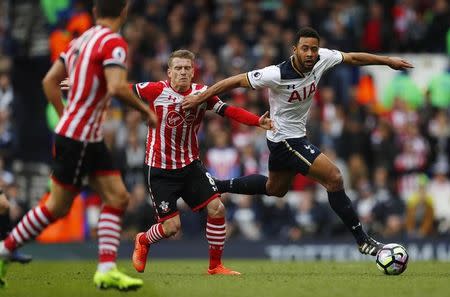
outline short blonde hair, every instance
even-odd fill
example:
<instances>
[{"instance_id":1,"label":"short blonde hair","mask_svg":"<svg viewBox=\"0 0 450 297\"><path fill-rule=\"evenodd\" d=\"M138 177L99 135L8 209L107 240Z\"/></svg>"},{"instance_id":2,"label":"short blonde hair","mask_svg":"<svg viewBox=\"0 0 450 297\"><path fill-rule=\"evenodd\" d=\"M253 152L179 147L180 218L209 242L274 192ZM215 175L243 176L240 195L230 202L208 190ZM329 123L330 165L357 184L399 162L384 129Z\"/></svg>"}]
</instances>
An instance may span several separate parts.
<instances>
[{"instance_id":1,"label":"short blonde hair","mask_svg":"<svg viewBox=\"0 0 450 297\"><path fill-rule=\"evenodd\" d=\"M195 59L195 54L189 50L181 49L182 50L177 50L171 53L168 60L168 67L171 67L173 59L175 58L179 58L190 59L193 63Z\"/></svg>"}]
</instances>

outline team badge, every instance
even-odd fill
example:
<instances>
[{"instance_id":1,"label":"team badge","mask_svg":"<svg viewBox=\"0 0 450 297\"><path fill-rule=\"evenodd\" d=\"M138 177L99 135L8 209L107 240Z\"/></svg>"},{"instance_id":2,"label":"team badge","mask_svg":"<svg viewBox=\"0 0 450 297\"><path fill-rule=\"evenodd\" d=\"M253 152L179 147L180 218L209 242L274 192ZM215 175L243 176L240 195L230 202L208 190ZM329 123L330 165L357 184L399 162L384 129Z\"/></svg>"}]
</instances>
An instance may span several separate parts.
<instances>
[{"instance_id":1,"label":"team badge","mask_svg":"<svg viewBox=\"0 0 450 297\"><path fill-rule=\"evenodd\" d=\"M262 73L258 71L256 71L252 73L252 77L256 80L257 80L261 79L262 75Z\"/></svg>"},{"instance_id":2,"label":"team badge","mask_svg":"<svg viewBox=\"0 0 450 297\"><path fill-rule=\"evenodd\" d=\"M167 213L170 209L169 207L169 203L165 201L162 201L159 206L163 213Z\"/></svg>"}]
</instances>

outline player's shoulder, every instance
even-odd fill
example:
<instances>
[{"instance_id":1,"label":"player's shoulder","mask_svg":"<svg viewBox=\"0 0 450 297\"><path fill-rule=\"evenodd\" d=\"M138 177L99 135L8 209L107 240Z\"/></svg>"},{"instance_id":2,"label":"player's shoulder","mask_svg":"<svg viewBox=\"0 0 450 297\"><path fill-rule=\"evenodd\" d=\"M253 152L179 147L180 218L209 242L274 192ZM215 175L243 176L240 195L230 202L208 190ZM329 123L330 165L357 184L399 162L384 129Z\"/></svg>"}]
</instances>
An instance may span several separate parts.
<instances>
[{"instance_id":1,"label":"player's shoulder","mask_svg":"<svg viewBox=\"0 0 450 297\"><path fill-rule=\"evenodd\" d=\"M140 89L149 89L157 88L162 90L163 89L167 87L167 85L164 81L160 80L162 81L148 81L137 83L136 82L136 87Z\"/></svg>"},{"instance_id":2,"label":"player's shoulder","mask_svg":"<svg viewBox=\"0 0 450 297\"><path fill-rule=\"evenodd\" d=\"M280 74L280 78L283 80L294 79L299 79L304 77L304 75L295 69L292 61L292 57L290 57L290 58L281 63L277 65L278 70Z\"/></svg>"},{"instance_id":3,"label":"player's shoulder","mask_svg":"<svg viewBox=\"0 0 450 297\"><path fill-rule=\"evenodd\" d=\"M110 31L108 31L99 39L100 43L99 49L100 51L107 48L121 47L126 49L127 47L127 43L123 37L123 36L116 32Z\"/></svg>"},{"instance_id":4,"label":"player's shoulder","mask_svg":"<svg viewBox=\"0 0 450 297\"><path fill-rule=\"evenodd\" d=\"M319 48L319 53L320 59L325 59L337 56L341 56L341 52L339 50L324 48Z\"/></svg>"}]
</instances>

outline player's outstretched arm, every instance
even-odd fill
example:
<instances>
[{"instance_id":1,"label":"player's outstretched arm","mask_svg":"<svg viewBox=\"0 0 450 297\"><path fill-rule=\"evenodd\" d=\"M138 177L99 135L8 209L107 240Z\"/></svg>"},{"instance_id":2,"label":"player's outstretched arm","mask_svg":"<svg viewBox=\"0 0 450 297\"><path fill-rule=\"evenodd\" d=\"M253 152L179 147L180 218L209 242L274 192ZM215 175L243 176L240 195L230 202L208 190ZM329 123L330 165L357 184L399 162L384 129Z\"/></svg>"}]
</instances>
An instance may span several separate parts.
<instances>
[{"instance_id":1,"label":"player's outstretched arm","mask_svg":"<svg viewBox=\"0 0 450 297\"><path fill-rule=\"evenodd\" d=\"M196 107L208 99L214 96L232 89L240 87L245 87L250 88L246 75L246 73L242 73L225 79L220 81L216 83L212 86L207 89L206 91L196 95L191 95L187 96L183 99L182 106L184 110L192 109Z\"/></svg>"},{"instance_id":2,"label":"player's outstretched arm","mask_svg":"<svg viewBox=\"0 0 450 297\"><path fill-rule=\"evenodd\" d=\"M219 115L220 114L231 119L243 124L251 126L257 126L266 130L273 130L273 123L269 116L269 111L266 112L260 117L242 108L238 107L232 106L225 104L222 111L219 111Z\"/></svg>"},{"instance_id":3,"label":"player's outstretched arm","mask_svg":"<svg viewBox=\"0 0 450 297\"><path fill-rule=\"evenodd\" d=\"M126 78L126 70L120 67L107 67L104 71L107 84L107 92L109 96L113 96L119 99L129 105L142 112L147 118L149 126L155 127L157 123L157 118L153 111L151 111L147 105L143 101L136 97L130 88Z\"/></svg>"},{"instance_id":4,"label":"player's outstretched arm","mask_svg":"<svg viewBox=\"0 0 450 297\"><path fill-rule=\"evenodd\" d=\"M384 56L366 53L361 52L359 53L346 53L342 52L343 58L343 62L347 64L359 66L370 65L384 65L388 66L393 69L398 70L403 70L415 67L410 63L403 59L398 57L394 57Z\"/></svg>"},{"instance_id":5,"label":"player's outstretched arm","mask_svg":"<svg viewBox=\"0 0 450 297\"><path fill-rule=\"evenodd\" d=\"M62 99L61 100L60 83L63 79L65 79L67 75L65 67L62 61L58 59L52 66L45 76L42 82L44 92L48 101L54 106L60 118L63 114L64 106Z\"/></svg>"}]
</instances>

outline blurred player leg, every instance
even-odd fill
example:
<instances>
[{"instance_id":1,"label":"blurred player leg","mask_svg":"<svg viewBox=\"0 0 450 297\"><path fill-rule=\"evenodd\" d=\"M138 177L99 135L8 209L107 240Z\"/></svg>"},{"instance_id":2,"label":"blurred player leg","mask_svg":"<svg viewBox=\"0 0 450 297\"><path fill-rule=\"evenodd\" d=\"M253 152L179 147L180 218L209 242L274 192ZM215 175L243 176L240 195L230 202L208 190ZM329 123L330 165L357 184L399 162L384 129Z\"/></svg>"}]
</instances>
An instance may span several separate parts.
<instances>
[{"instance_id":1,"label":"blurred player leg","mask_svg":"<svg viewBox=\"0 0 450 297\"><path fill-rule=\"evenodd\" d=\"M51 190L51 194L49 199L45 205L39 205L29 211L13 229L4 241L0 241L0 262L4 262L0 264L3 275L6 273L5 261L10 261L13 254L16 249L38 236L47 226L57 219L66 215L69 210L76 193L67 190L61 185L57 183L53 183Z\"/></svg>"},{"instance_id":2,"label":"blurred player leg","mask_svg":"<svg viewBox=\"0 0 450 297\"><path fill-rule=\"evenodd\" d=\"M90 180L90 184L95 192L99 193L104 203L100 215L98 226L99 254L97 270L94 276L94 284L99 288L105 289L108 288L115 288L121 290L137 289L143 285L143 281L139 279L130 277L119 271L116 265L117 253L120 242L120 235L122 227L122 215L125 210L129 200L129 195L121 178L120 174L110 174L112 175L93 176Z\"/></svg>"}]
</instances>

